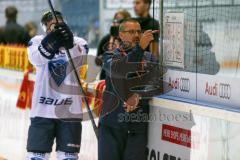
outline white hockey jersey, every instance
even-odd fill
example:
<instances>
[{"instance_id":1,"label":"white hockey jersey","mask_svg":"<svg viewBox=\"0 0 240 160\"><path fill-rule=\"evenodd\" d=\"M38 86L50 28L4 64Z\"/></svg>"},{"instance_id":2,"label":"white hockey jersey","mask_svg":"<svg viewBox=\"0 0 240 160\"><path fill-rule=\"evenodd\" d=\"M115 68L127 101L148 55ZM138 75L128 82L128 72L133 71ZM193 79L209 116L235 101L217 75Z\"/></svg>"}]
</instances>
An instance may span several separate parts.
<instances>
[{"instance_id":1,"label":"white hockey jersey","mask_svg":"<svg viewBox=\"0 0 240 160\"><path fill-rule=\"evenodd\" d=\"M31 64L35 66L36 70L36 78L32 100L32 107L30 113L30 117L40 117L60 119L75 118L82 118L82 103L81 99L80 90L78 86L77 81L74 75L72 67L68 60L67 53L66 55L65 50L61 50L58 55L57 53L52 60L47 59L41 55L38 49L41 42L44 37L43 35L39 35L32 38L28 46L28 57ZM74 47L69 50L74 61L75 66L78 70L82 66L82 62L86 64L86 55L88 51L87 42L83 39L78 37L74 37Z\"/></svg>"}]
</instances>

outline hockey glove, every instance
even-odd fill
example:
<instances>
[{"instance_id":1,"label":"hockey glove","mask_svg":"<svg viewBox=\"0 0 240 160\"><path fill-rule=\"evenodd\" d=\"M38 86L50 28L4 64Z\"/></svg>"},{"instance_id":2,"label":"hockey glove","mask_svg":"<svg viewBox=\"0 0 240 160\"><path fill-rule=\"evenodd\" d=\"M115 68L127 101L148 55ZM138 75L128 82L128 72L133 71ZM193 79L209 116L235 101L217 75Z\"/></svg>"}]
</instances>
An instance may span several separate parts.
<instances>
[{"instance_id":1,"label":"hockey glove","mask_svg":"<svg viewBox=\"0 0 240 160\"><path fill-rule=\"evenodd\" d=\"M62 46L66 48L66 49L70 49L73 48L74 44L73 46L73 34L69 28L65 23L58 23L60 24L56 24L55 29L57 31L60 33L60 41L62 42Z\"/></svg>"},{"instance_id":2,"label":"hockey glove","mask_svg":"<svg viewBox=\"0 0 240 160\"><path fill-rule=\"evenodd\" d=\"M38 48L38 49L42 55L43 56L48 59L52 59L53 58L55 54L59 52L59 49L62 45L62 43L60 39L60 31L58 30L53 30L53 31L47 34L45 38L41 41L41 43Z\"/></svg>"}]
</instances>

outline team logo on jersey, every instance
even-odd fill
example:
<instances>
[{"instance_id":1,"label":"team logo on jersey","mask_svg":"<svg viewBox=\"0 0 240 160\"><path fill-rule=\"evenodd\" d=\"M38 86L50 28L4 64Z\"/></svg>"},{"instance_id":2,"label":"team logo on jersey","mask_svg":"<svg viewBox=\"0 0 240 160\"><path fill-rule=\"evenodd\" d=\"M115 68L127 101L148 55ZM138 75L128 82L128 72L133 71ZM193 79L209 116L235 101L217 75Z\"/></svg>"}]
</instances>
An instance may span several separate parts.
<instances>
[{"instance_id":1,"label":"team logo on jersey","mask_svg":"<svg viewBox=\"0 0 240 160\"><path fill-rule=\"evenodd\" d=\"M67 62L62 59L58 60L50 61L48 65L49 71L51 76L57 85L60 86L64 80L66 76Z\"/></svg>"}]
</instances>

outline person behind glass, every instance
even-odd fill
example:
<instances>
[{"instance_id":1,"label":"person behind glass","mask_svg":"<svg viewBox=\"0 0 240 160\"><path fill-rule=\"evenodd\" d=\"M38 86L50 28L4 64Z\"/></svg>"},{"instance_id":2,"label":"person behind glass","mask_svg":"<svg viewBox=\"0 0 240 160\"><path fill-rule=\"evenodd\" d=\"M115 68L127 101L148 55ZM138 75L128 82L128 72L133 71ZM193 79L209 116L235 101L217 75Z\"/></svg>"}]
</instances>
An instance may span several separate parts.
<instances>
[{"instance_id":1,"label":"person behind glass","mask_svg":"<svg viewBox=\"0 0 240 160\"><path fill-rule=\"evenodd\" d=\"M112 24L110 29L110 33L109 33L102 38L98 46L97 51L97 56L95 61L97 66L102 66L102 55L103 55L105 51L112 50L115 48L117 48L119 41L118 32L118 28L120 24L121 20L122 22L123 20L131 17L130 13L126 10L119 10L119 11L115 13ZM105 79L105 72L103 69L100 74L100 80Z\"/></svg>"},{"instance_id":2,"label":"person behind glass","mask_svg":"<svg viewBox=\"0 0 240 160\"><path fill-rule=\"evenodd\" d=\"M68 90L66 86L63 91L64 84L70 84L76 86L75 77L67 72L69 70L68 57L65 49L68 49L73 59L76 66L78 62L74 60L79 59L82 55L86 55L88 51L87 42L82 38L74 36L72 32L65 22L60 11L55 11L58 23L49 10L42 15L41 24L45 34L43 35L38 35L32 38L29 43L27 48L29 61L36 69L36 80L35 82L30 113L31 123L29 127L27 145L27 160L49 160L53 145L55 139L57 160L78 160L78 154L80 150L82 127L81 123L82 117L82 104L81 95L71 94L72 89Z\"/></svg>"},{"instance_id":3,"label":"person behind glass","mask_svg":"<svg viewBox=\"0 0 240 160\"><path fill-rule=\"evenodd\" d=\"M28 42L30 39L26 30L22 26L17 23L17 17L18 11L15 6L10 6L5 9L5 15L7 19L6 25L4 26L3 37L5 43L8 44L19 44L26 45L27 47Z\"/></svg>"},{"instance_id":4,"label":"person behind glass","mask_svg":"<svg viewBox=\"0 0 240 160\"><path fill-rule=\"evenodd\" d=\"M151 30L159 30L159 22L151 17L150 14L150 7L152 3L152 0L134 0L134 11L137 16L136 20L140 23L142 30L142 31ZM147 49L149 51L155 55L157 57L158 57L159 51L158 43L159 41L159 32L158 32L154 34L154 41L152 42L151 43Z\"/></svg>"},{"instance_id":5,"label":"person behind glass","mask_svg":"<svg viewBox=\"0 0 240 160\"><path fill-rule=\"evenodd\" d=\"M139 116L138 119L142 119L144 115L145 116L149 114L149 108L148 101L140 100L139 94L135 93L131 94L124 100L119 95L114 88L112 81L112 73L107 71L112 71L112 66L116 66L118 68L116 70L122 69L125 64L134 62L139 63L143 61L148 61L153 62L155 58L152 54L146 51L147 47L154 39L152 30L148 30L142 33L140 25L137 20L131 19L126 19L120 24L119 29L119 37L121 41L120 47L111 52L108 51L104 53L103 58L103 68L106 72L106 88L103 94L103 109L101 113L99 124L98 149L98 160L146 160L147 158L146 152L147 138L148 121L144 118L146 120L138 121L131 120L127 121L121 120L118 118L122 116L131 117L132 115ZM104 110L110 107L109 104L115 104L116 98L120 101L119 102L115 109L110 113ZM115 96L115 99L108 96L109 92ZM126 47L123 53L123 47L126 46ZM129 68L125 67L127 72ZM106 115L103 113L107 113Z\"/></svg>"}]
</instances>

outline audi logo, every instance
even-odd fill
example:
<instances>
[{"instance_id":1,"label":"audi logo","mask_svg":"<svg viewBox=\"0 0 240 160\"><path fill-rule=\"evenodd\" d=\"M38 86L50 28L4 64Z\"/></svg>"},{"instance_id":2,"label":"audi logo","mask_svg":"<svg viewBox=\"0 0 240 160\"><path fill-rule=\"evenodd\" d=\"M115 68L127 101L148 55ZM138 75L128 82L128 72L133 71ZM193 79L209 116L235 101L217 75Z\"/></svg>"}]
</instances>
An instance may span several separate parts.
<instances>
[{"instance_id":1,"label":"audi logo","mask_svg":"<svg viewBox=\"0 0 240 160\"><path fill-rule=\"evenodd\" d=\"M187 78L181 78L180 81L180 91L185 92L189 92L190 90L190 80Z\"/></svg>"},{"instance_id":2,"label":"audi logo","mask_svg":"<svg viewBox=\"0 0 240 160\"><path fill-rule=\"evenodd\" d=\"M225 99L230 99L231 97L231 88L230 84L228 84L220 83L219 86L219 97Z\"/></svg>"}]
</instances>

